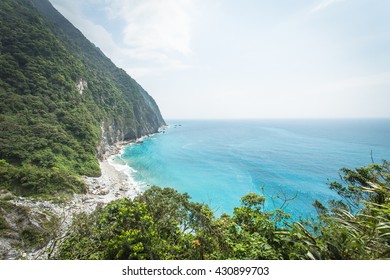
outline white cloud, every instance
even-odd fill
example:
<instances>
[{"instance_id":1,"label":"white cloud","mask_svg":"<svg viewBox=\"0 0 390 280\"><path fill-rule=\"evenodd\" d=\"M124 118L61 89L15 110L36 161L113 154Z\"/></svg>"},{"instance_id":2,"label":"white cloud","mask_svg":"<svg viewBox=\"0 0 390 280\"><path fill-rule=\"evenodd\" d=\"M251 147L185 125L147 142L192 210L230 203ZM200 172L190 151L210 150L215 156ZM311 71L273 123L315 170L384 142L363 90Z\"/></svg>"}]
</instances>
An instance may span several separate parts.
<instances>
[{"instance_id":1,"label":"white cloud","mask_svg":"<svg viewBox=\"0 0 390 280\"><path fill-rule=\"evenodd\" d=\"M319 14L330 12L348 3L342 0L322 0L298 1L281 6L271 1L251 1L251 5L232 0L215 1L178 0L52 0L61 12L120 67L124 69L137 80L153 95L166 117L174 118L185 117L191 118L202 117L277 117L281 115L294 117L373 116L390 115L387 106L389 102L390 70L386 62L389 57L387 45L389 38L385 31L389 21L385 11L389 1L382 0L382 5L357 5L353 12L343 11L318 18Z\"/></svg>"},{"instance_id":2,"label":"white cloud","mask_svg":"<svg viewBox=\"0 0 390 280\"><path fill-rule=\"evenodd\" d=\"M119 19L125 23L122 33L123 42L123 46L131 52L133 58L143 62L143 68L142 74L164 71L171 69L181 69L188 68L189 65L183 62L191 52L190 43L190 12L192 5L190 0L164 0L166 1L154 0L141 1L133 0L106 0L106 10L111 19ZM148 65L151 66L148 72Z\"/></svg>"},{"instance_id":3,"label":"white cloud","mask_svg":"<svg viewBox=\"0 0 390 280\"><path fill-rule=\"evenodd\" d=\"M51 0L57 9L69 20L90 40L97 46L120 67L125 69L131 75L137 77L160 74L165 71L186 69L190 67L185 61L191 52L190 43L190 11L193 3L188 0L167 0L163 1L157 0L108 0L86 1L81 2L74 0L63 1L59 0ZM109 20L120 20L123 24L122 30L107 30L104 26L95 23L82 12L86 8L93 8L103 10ZM120 34L115 42L112 35L114 32Z\"/></svg>"},{"instance_id":4,"label":"white cloud","mask_svg":"<svg viewBox=\"0 0 390 280\"><path fill-rule=\"evenodd\" d=\"M129 46L149 51L173 51L185 54L190 53L190 32L189 28L190 20L187 9L190 3L186 0L184 1L170 0L162 1L158 0L136 1L112 0L115 4L117 15L121 17L126 23L124 31L124 42ZM122 4L122 8L118 9L118 1Z\"/></svg>"},{"instance_id":5,"label":"white cloud","mask_svg":"<svg viewBox=\"0 0 390 280\"><path fill-rule=\"evenodd\" d=\"M102 25L96 24L92 21L82 14L82 4L80 4L76 1L72 1L50 0L55 7L64 16L78 29L91 41L105 53L113 53L122 52L121 48L115 43L110 32L107 31Z\"/></svg>"},{"instance_id":6,"label":"white cloud","mask_svg":"<svg viewBox=\"0 0 390 280\"><path fill-rule=\"evenodd\" d=\"M324 0L322 1L311 10L311 12L318 12L322 10L327 8L333 4L337 3L338 2L345 1L343 0Z\"/></svg>"}]
</instances>

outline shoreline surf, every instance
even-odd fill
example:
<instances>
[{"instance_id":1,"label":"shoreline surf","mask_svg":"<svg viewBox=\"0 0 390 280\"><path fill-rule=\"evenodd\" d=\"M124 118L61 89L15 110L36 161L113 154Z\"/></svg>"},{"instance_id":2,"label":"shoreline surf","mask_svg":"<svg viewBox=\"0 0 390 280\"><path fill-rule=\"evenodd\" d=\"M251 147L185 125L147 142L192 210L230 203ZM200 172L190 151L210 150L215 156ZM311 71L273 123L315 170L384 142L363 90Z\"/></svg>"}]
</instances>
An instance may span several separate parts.
<instances>
[{"instance_id":1,"label":"shoreline surf","mask_svg":"<svg viewBox=\"0 0 390 280\"><path fill-rule=\"evenodd\" d=\"M28 207L34 213L40 213L43 211L49 211L56 215L60 220L60 224L53 239L47 244L41 248L30 251L23 251L12 246L13 239L0 239L2 247L1 249L7 251L7 259L17 259L42 260L49 259L50 255L54 254L64 236L66 235L76 215L84 212L88 214L99 208L103 207L114 200L125 198L133 199L142 192L140 186L134 179L132 175L131 167L125 164L119 164L115 162L115 158L120 158L125 148L133 144L144 140L151 135L127 142L120 142L108 147L105 155L99 160L99 164L101 171L101 176L97 177L90 177L84 176L82 177L87 186L87 191L83 194L74 194L72 198L66 202L58 203L47 201L40 201L22 197L16 197L8 202L20 207Z\"/></svg>"}]
</instances>

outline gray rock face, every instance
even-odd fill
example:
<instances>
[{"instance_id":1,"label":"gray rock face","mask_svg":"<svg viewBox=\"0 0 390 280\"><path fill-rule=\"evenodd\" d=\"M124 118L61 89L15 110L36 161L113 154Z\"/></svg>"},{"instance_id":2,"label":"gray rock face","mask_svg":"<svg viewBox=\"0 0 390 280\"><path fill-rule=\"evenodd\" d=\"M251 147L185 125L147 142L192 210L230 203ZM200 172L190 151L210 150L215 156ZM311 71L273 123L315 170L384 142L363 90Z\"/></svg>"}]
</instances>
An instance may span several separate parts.
<instances>
[{"instance_id":1,"label":"gray rock face","mask_svg":"<svg viewBox=\"0 0 390 280\"><path fill-rule=\"evenodd\" d=\"M103 157L109 147L119 142L135 140L135 139L158 132L159 129L166 124L155 101L141 86L137 84L136 88L132 88L137 94L139 98L132 101L133 106L132 107L133 115L127 116L122 116L116 119L111 119L106 121L101 124L101 141L97 148L99 158Z\"/></svg>"},{"instance_id":2,"label":"gray rock face","mask_svg":"<svg viewBox=\"0 0 390 280\"><path fill-rule=\"evenodd\" d=\"M97 147L97 156L102 159L108 147L122 141L130 141L151 134L156 133L160 127L165 125L158 106L151 96L133 79L123 70L115 66L110 59L105 56L95 45L88 41L82 33L78 30L68 21L50 4L48 0L32 0L33 5L48 24L48 26L56 36L63 43L66 48L77 56L82 54L82 60L85 65L85 72L83 76L79 77L76 84L79 94L86 97L93 96L93 100L101 112L94 117L100 122L101 134L100 141ZM95 78L96 73L101 73L97 81ZM108 84L101 83L108 80Z\"/></svg>"}]
</instances>

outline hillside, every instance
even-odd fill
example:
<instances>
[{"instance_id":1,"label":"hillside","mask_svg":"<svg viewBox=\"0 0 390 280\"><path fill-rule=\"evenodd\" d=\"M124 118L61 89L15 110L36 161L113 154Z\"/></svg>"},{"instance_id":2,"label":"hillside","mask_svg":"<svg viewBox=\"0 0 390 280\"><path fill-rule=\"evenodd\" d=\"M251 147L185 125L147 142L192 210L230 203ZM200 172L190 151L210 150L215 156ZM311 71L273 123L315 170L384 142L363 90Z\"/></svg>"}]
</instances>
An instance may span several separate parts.
<instances>
[{"instance_id":1,"label":"hillside","mask_svg":"<svg viewBox=\"0 0 390 280\"><path fill-rule=\"evenodd\" d=\"M0 198L0 235L20 235L22 226L10 226L10 218L3 218L12 213L17 216L26 217L28 210L11 207L4 197L21 196L43 200L52 200L65 199L75 193L84 193L87 187L81 176L99 176L100 172L98 158L102 157L109 146L119 141L127 141L155 132L165 124L156 102L144 89L123 70L118 68L95 46L90 42L46 0L1 0L0 5ZM38 229L32 226L31 231Z\"/></svg>"},{"instance_id":2,"label":"hillside","mask_svg":"<svg viewBox=\"0 0 390 280\"><path fill-rule=\"evenodd\" d=\"M61 171L61 173L94 176L99 175L97 156L102 156L106 147L118 141L129 140L157 131L164 123L157 105L147 92L121 69L117 68L107 57L53 8L47 0L5 0L0 3L0 100L0 157L3 161L3 166L7 165L11 172L15 172L14 168L30 168L37 172L52 169ZM13 188L19 192L45 192L45 186L22 186L17 182L7 180L7 188Z\"/></svg>"}]
</instances>

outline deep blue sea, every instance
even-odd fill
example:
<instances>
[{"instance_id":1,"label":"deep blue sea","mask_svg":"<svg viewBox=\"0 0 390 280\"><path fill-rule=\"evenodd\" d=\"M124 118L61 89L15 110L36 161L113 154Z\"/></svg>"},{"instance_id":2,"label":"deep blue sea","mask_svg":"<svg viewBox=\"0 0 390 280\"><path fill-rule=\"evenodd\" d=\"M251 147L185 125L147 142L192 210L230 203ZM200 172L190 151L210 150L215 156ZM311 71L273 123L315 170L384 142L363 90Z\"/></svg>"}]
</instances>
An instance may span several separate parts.
<instances>
[{"instance_id":1,"label":"deep blue sea","mask_svg":"<svg viewBox=\"0 0 390 280\"><path fill-rule=\"evenodd\" d=\"M267 197L267 208L280 207L281 200L275 196L288 197L298 196L288 204L287 211L295 218L315 214L312 204L315 199L325 203L330 199L337 199L337 195L328 188L328 181L339 180L339 169L343 167L353 168L364 166L372 162L371 153L374 160L379 163L384 159L390 160L390 119L385 120L234 120L230 121L180 120L168 121L169 126L164 132L145 139L142 143L131 145L125 149L122 160L133 169L133 178L145 188L151 185L174 188L180 192L186 192L191 196L193 201L208 203L217 215L233 212L234 207L240 206L240 198L250 192L264 193Z\"/></svg>"}]
</instances>

